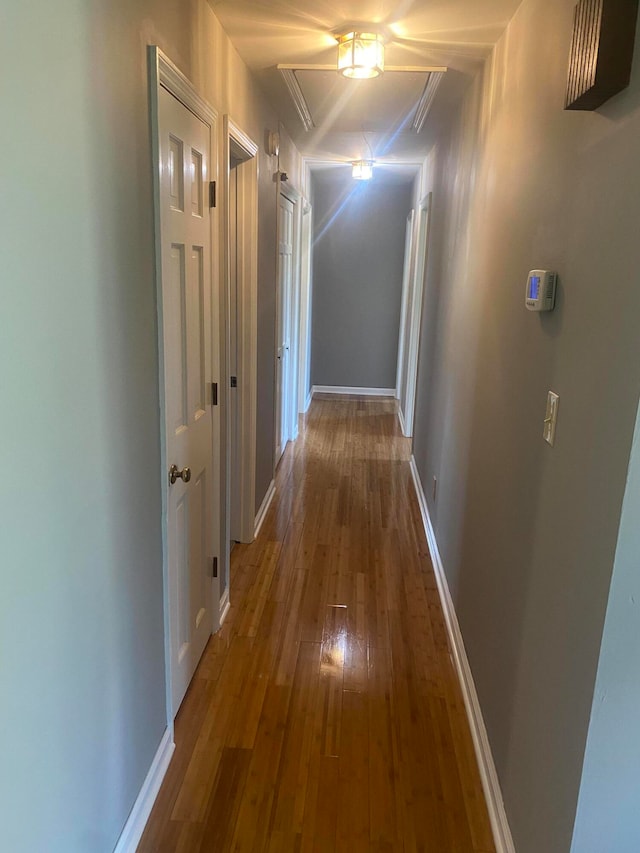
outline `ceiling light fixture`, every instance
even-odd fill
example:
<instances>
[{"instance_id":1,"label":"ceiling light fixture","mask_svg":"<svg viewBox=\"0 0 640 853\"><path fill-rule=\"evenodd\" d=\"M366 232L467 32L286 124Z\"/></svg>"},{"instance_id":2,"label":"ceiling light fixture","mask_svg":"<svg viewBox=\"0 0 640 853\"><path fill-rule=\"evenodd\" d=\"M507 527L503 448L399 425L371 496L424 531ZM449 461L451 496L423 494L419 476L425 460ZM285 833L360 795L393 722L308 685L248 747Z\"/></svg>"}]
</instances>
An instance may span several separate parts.
<instances>
[{"instance_id":1,"label":"ceiling light fixture","mask_svg":"<svg viewBox=\"0 0 640 853\"><path fill-rule=\"evenodd\" d=\"M362 160L352 162L352 177L357 180L370 180L373 176L373 161Z\"/></svg>"},{"instance_id":2,"label":"ceiling light fixture","mask_svg":"<svg viewBox=\"0 0 640 853\"><path fill-rule=\"evenodd\" d=\"M374 78L382 74L384 70L384 40L382 36L374 33L352 32L338 37L338 72L350 79L367 79Z\"/></svg>"}]
</instances>

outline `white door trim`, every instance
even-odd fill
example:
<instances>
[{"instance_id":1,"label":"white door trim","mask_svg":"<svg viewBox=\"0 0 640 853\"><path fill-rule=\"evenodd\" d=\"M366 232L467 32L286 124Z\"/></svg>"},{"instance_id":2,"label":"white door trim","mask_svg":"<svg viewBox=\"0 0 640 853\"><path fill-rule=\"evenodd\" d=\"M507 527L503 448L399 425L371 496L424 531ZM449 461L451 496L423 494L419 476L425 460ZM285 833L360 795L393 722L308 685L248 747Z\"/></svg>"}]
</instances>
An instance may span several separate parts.
<instances>
[{"instance_id":1,"label":"white door trim","mask_svg":"<svg viewBox=\"0 0 640 853\"><path fill-rule=\"evenodd\" d=\"M238 354L238 412L240 452L239 486L240 490L240 536L242 542L253 542L255 527L256 437L257 379L257 325L258 251L257 244L258 222L258 145L226 114L223 121L224 145L224 204L223 225L224 265L225 367L223 374L226 378L223 399L227 437L230 429L230 414L228 382L229 344L230 233L229 228L229 163L231 154L241 161L238 173L238 277L240 284L238 304L239 319ZM230 559L230 476L231 472L230 443L226 441L226 468L224 540L225 562L228 571Z\"/></svg>"},{"instance_id":2,"label":"white door trim","mask_svg":"<svg viewBox=\"0 0 640 853\"><path fill-rule=\"evenodd\" d=\"M308 410L311 398L310 377L311 308L312 302L312 257L313 231L312 206L305 200L303 204L301 228L300 253L301 274L300 279L300 322L298 372L298 413L303 414Z\"/></svg>"},{"instance_id":3,"label":"white door trim","mask_svg":"<svg viewBox=\"0 0 640 853\"><path fill-rule=\"evenodd\" d=\"M206 124L212 127L218 118L218 113L208 102L201 97L187 77L171 61L157 46L151 45L149 49L149 63L151 94L157 95L157 86L162 85ZM152 101L152 107L157 108L157 102Z\"/></svg>"},{"instance_id":4,"label":"white door trim","mask_svg":"<svg viewBox=\"0 0 640 853\"><path fill-rule=\"evenodd\" d=\"M277 383L277 364L274 360L274 380L276 391L274 414L274 473L289 441L298 438L298 419L299 369L301 281L301 235L303 198L300 192L282 181L279 173L278 180L277 223L277 243L280 248L281 241L281 197L292 205L291 254L291 274L288 313L288 324L289 338L286 368L282 375L281 398L278 400ZM279 316L276 320L274 344L276 355L281 344L279 337L281 331ZM278 289L281 282L281 254L278 250L276 278ZM278 425L280 421L281 425L280 433L284 432L285 439L281 448L280 441L282 436L278 434ZM282 409L279 413L278 406Z\"/></svg>"},{"instance_id":5,"label":"white door trim","mask_svg":"<svg viewBox=\"0 0 640 853\"><path fill-rule=\"evenodd\" d=\"M174 721L171 687L170 581L168 555L168 483L167 472L170 464L167 453L167 439L165 425L165 373L163 335L161 229L159 105L159 91L161 86L173 95L211 129L210 155L210 178L215 179L217 172L217 148L214 131L218 113L198 93L188 79L157 46L151 45L148 49L148 65L153 173L153 190L156 284L158 319L158 343L160 408L159 417L161 450L160 459L160 473L162 501L162 516L161 520L163 565L163 595L167 725L173 742ZM220 434L220 419L219 408L213 407L214 470L219 470L219 453L216 453L215 436ZM213 595L212 608L214 633L219 626L217 616L219 609L219 590L215 580L212 585ZM217 244L215 217L211 216L211 269L214 276ZM221 517L218 484L213 483L213 516ZM212 351L212 376L219 376L219 355L214 345ZM213 538L213 548L220 558L220 531L214 523ZM219 317L214 306L212 321L214 334L219 325Z\"/></svg>"},{"instance_id":6,"label":"white door trim","mask_svg":"<svg viewBox=\"0 0 640 853\"><path fill-rule=\"evenodd\" d=\"M418 216L414 220L416 224L414 243L415 243L415 255L413 269L413 289L410 307L410 321L408 331L409 338L406 343L408 350L405 405L400 404L403 411L404 433L407 437L413 436L417 382L417 376L423 307L423 297L426 279L432 199L431 191L420 202L418 206Z\"/></svg>"},{"instance_id":7,"label":"white door trim","mask_svg":"<svg viewBox=\"0 0 640 853\"><path fill-rule=\"evenodd\" d=\"M396 389L396 395L400 402L404 380L404 359L407 333L408 307L411 279L413 256L413 245L415 212L412 208L407 217L403 271L400 326L397 362ZM400 406L398 413L402 414Z\"/></svg>"},{"instance_id":8,"label":"white door trim","mask_svg":"<svg viewBox=\"0 0 640 853\"><path fill-rule=\"evenodd\" d=\"M301 317L302 293L302 219L307 202L299 191L279 180L280 193L294 205L293 226L291 298L289 319L291 335L290 342L288 404L287 421L287 428L289 439L293 441L298 438L298 417L300 406L299 375L300 367Z\"/></svg>"},{"instance_id":9,"label":"white door trim","mask_svg":"<svg viewBox=\"0 0 640 853\"><path fill-rule=\"evenodd\" d=\"M279 173L278 178L278 185L279 193L283 195L287 198L295 205L302 197L301 193L294 187L289 184L288 181L283 181L281 175L283 173Z\"/></svg>"}]
</instances>

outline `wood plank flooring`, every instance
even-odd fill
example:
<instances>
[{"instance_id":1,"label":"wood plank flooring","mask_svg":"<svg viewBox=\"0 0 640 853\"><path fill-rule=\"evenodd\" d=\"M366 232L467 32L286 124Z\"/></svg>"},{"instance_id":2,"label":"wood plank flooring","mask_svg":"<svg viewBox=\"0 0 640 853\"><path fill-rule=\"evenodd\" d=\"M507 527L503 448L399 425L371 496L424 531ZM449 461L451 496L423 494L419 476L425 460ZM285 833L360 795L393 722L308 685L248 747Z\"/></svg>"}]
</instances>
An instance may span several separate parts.
<instances>
[{"instance_id":1,"label":"wood plank flooring","mask_svg":"<svg viewBox=\"0 0 640 853\"><path fill-rule=\"evenodd\" d=\"M424 851L431 853L495 853L463 702L450 655L444 620L409 471L409 442L401 436L392 400L315 398L299 440L288 448L277 472L277 494L256 542L234 547L231 570L231 609L221 632L210 641L176 720L176 751L138 850L142 853L227 853L302 853Z\"/></svg>"}]
</instances>

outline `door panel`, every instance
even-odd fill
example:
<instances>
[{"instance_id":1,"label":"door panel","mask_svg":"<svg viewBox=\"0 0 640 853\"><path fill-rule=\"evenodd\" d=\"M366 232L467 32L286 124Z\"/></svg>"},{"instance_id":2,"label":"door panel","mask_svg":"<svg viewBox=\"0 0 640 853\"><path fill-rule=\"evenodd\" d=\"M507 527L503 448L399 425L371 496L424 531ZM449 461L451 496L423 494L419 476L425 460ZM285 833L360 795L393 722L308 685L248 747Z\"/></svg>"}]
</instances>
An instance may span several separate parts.
<instances>
[{"instance_id":1,"label":"door panel","mask_svg":"<svg viewBox=\"0 0 640 853\"><path fill-rule=\"evenodd\" d=\"M162 87L159 94L159 115L161 174L162 306L167 458L184 475L168 487L168 522L169 602L171 642L171 689L173 713L177 712L212 630L213 622L213 586L212 573L214 516L213 511L213 413L206 392L212 377L211 235L210 212L205 203L205 187L209 177L210 129Z\"/></svg>"},{"instance_id":2,"label":"door panel","mask_svg":"<svg viewBox=\"0 0 640 853\"><path fill-rule=\"evenodd\" d=\"M188 325L188 335L187 342L189 350L188 361L194 366L188 375L191 410L195 421L206 414L205 403L206 354L205 313L204 246L193 246L191 256L192 267L190 279L192 290L189 301L189 305L193 314Z\"/></svg>"},{"instance_id":3,"label":"door panel","mask_svg":"<svg viewBox=\"0 0 640 853\"><path fill-rule=\"evenodd\" d=\"M188 420L187 397L186 309L186 276L184 252L184 244L170 244L169 286L164 290L165 321L164 325L165 347L172 353L172 357L166 361L166 378L173 391L167 399L167 411L174 436L178 435L180 430L186 428Z\"/></svg>"},{"instance_id":4,"label":"door panel","mask_svg":"<svg viewBox=\"0 0 640 853\"><path fill-rule=\"evenodd\" d=\"M188 506L185 494L180 499L176 499L174 527L174 542L176 571L175 572L176 605L177 609L176 620L177 657L181 661L188 650L190 632L189 607L189 537Z\"/></svg>"}]
</instances>

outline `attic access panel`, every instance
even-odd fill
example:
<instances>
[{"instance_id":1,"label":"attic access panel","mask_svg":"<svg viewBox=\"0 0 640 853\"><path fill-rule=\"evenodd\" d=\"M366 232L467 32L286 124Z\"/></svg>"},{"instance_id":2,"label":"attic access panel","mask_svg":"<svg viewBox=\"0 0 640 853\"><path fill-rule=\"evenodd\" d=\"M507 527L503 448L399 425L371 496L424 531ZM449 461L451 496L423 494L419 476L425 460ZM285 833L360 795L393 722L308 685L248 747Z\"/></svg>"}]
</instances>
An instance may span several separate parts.
<instances>
[{"instance_id":1,"label":"attic access panel","mask_svg":"<svg viewBox=\"0 0 640 853\"><path fill-rule=\"evenodd\" d=\"M347 80L333 70L296 70L295 74L316 127L329 126L336 132L358 132L363 131L385 133L391 128L411 129L415 113L430 72L387 72L378 78L367 80Z\"/></svg>"},{"instance_id":2,"label":"attic access panel","mask_svg":"<svg viewBox=\"0 0 640 853\"><path fill-rule=\"evenodd\" d=\"M629 85L633 57L638 4L638 0L581 0L575 8L573 38L571 50L565 110L595 110Z\"/></svg>"}]
</instances>

